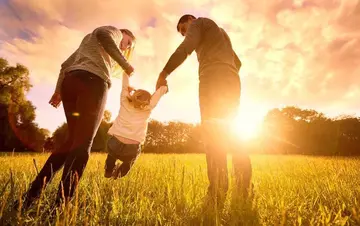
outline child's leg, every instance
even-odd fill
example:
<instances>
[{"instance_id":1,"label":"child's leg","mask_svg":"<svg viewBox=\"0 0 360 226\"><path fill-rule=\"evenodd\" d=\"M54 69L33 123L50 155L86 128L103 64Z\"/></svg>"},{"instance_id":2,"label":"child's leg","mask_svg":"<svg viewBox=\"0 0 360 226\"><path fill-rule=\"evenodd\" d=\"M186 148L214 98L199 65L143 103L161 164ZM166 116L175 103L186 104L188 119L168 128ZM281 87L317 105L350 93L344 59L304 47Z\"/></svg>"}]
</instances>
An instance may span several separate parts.
<instances>
[{"instance_id":1,"label":"child's leg","mask_svg":"<svg viewBox=\"0 0 360 226\"><path fill-rule=\"evenodd\" d=\"M113 155L108 154L107 157L105 164L105 177L111 177L112 175L113 170L115 166L116 160L117 159L112 156Z\"/></svg>"},{"instance_id":2,"label":"child's leg","mask_svg":"<svg viewBox=\"0 0 360 226\"><path fill-rule=\"evenodd\" d=\"M105 177L107 177L107 178L112 176L113 169L114 169L117 158L117 153L120 152L121 152L125 145L119 141L115 137L111 137L108 141L107 145L107 149L108 153L107 158L105 164Z\"/></svg>"},{"instance_id":3,"label":"child's leg","mask_svg":"<svg viewBox=\"0 0 360 226\"><path fill-rule=\"evenodd\" d=\"M140 150L139 145L129 144L127 144L121 153L119 157L119 159L123 162L120 166L116 168L114 172L114 176L115 178L122 177L126 176L132 167L138 157L140 153Z\"/></svg>"},{"instance_id":4,"label":"child's leg","mask_svg":"<svg viewBox=\"0 0 360 226\"><path fill-rule=\"evenodd\" d=\"M120 178L125 176L126 175L127 175L131 168L132 164L131 164L128 162L123 162L116 171L115 175L117 175L117 177L121 177Z\"/></svg>"}]
</instances>

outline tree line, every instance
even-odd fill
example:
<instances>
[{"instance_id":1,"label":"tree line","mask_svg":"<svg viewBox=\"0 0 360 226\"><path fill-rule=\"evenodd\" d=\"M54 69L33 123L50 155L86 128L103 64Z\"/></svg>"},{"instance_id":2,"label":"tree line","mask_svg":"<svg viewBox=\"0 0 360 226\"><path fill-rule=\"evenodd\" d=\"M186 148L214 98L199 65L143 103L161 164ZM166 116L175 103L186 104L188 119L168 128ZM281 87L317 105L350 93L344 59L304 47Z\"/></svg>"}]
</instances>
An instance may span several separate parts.
<instances>
[{"instance_id":1,"label":"tree line","mask_svg":"<svg viewBox=\"0 0 360 226\"><path fill-rule=\"evenodd\" d=\"M360 117L342 115L335 118L330 118L321 113L311 109L303 109L293 106L282 108L271 109L264 118L258 136L251 140L239 141L236 148L254 153L265 154L288 154L353 156L360 155ZM10 66L5 59L0 58L0 151L34 151L38 152L55 150L65 141L67 134L67 127L66 123L58 127L51 137L49 131L38 126L34 121L36 117L35 108L31 102L26 98L26 94L31 88L28 69L22 65ZM143 152L148 153L203 153L204 149L201 137L201 127L197 124L192 124L180 122L160 122L152 119L149 123L147 137L143 145ZM92 152L106 152L106 143L110 136L106 133L112 124L110 111L105 111L102 121L93 143Z\"/></svg>"},{"instance_id":2,"label":"tree line","mask_svg":"<svg viewBox=\"0 0 360 226\"><path fill-rule=\"evenodd\" d=\"M36 117L35 108L31 101L27 100L26 94L32 86L30 82L28 69L19 63L15 66L10 66L7 60L0 58L0 151L40 151L47 137L49 137L50 133L47 129L40 128L34 121Z\"/></svg>"}]
</instances>

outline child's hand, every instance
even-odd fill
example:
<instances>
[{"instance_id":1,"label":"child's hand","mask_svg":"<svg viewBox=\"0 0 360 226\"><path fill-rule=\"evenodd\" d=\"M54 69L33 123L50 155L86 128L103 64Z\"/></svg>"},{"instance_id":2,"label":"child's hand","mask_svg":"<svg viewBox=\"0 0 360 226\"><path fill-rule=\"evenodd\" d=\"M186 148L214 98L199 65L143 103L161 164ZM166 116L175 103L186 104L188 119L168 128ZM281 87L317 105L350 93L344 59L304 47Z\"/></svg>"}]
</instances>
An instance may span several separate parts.
<instances>
[{"instance_id":1,"label":"child's hand","mask_svg":"<svg viewBox=\"0 0 360 226\"><path fill-rule=\"evenodd\" d=\"M167 73L164 71L162 71L159 76L156 84L156 90L160 88L162 86L168 85L167 84L167 79L166 81Z\"/></svg>"},{"instance_id":2,"label":"child's hand","mask_svg":"<svg viewBox=\"0 0 360 226\"><path fill-rule=\"evenodd\" d=\"M129 93L130 93L135 90L133 87L129 86L128 85L128 89Z\"/></svg>"}]
</instances>

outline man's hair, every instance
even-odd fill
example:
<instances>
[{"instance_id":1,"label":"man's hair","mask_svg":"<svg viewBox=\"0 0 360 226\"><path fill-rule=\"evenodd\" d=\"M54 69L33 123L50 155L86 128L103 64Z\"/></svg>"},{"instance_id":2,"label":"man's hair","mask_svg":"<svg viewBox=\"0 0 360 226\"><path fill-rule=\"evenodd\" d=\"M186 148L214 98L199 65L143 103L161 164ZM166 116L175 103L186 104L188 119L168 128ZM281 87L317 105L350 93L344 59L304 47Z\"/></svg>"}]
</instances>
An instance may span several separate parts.
<instances>
[{"instance_id":1,"label":"man's hair","mask_svg":"<svg viewBox=\"0 0 360 226\"><path fill-rule=\"evenodd\" d=\"M177 26L177 30L179 33L179 25L188 21L190 18L195 19L196 19L196 17L190 14L186 14L182 16L179 20Z\"/></svg>"}]
</instances>

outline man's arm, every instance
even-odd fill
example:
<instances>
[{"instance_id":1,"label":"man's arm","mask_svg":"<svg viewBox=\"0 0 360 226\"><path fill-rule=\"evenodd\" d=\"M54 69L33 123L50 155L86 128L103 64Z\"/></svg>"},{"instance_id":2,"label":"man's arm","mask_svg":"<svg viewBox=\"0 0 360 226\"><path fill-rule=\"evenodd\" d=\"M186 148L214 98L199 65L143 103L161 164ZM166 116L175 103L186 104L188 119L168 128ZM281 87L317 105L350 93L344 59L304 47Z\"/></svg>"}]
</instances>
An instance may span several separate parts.
<instances>
[{"instance_id":1,"label":"man's arm","mask_svg":"<svg viewBox=\"0 0 360 226\"><path fill-rule=\"evenodd\" d=\"M201 20L194 20L189 27L184 40L175 51L171 56L164 68L163 71L165 71L168 75L173 72L176 68L182 64L185 60L195 49L199 44L201 37Z\"/></svg>"},{"instance_id":2,"label":"man's arm","mask_svg":"<svg viewBox=\"0 0 360 226\"><path fill-rule=\"evenodd\" d=\"M94 33L96 37L100 44L109 55L127 72L132 69L132 67L128 62L119 49L114 40L115 40L115 35L121 35L122 40L122 36L121 31L116 31L117 32L119 32L119 34L114 34L117 28L108 26L110 27L103 26L105 27L100 27L94 30L93 34Z\"/></svg>"},{"instance_id":3,"label":"man's arm","mask_svg":"<svg viewBox=\"0 0 360 226\"><path fill-rule=\"evenodd\" d=\"M242 65L242 64L236 53L233 51L234 59L237 70L239 71Z\"/></svg>"}]
</instances>

